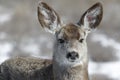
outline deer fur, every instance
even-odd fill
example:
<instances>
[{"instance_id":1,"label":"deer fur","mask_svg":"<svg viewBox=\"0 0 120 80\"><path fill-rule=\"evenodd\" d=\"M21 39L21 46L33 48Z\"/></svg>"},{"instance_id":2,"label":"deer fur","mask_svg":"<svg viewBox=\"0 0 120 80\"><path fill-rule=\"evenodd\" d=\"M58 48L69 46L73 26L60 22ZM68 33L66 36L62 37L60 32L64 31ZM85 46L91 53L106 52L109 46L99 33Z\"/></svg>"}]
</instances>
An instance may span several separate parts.
<instances>
[{"instance_id":1,"label":"deer fur","mask_svg":"<svg viewBox=\"0 0 120 80\"><path fill-rule=\"evenodd\" d=\"M75 24L71 23L67 24L63 24L59 16L55 11L54 9L53 9L47 4L43 2L40 2L38 6L38 18L41 25L41 27L42 27L50 32L55 35L55 39L53 55L53 59L51 60L35 58L25 57L20 57L14 58L7 60L1 64L0 69L0 77L1 77L5 80L89 80L88 75L88 65L87 46L86 40L88 33L89 33L99 25L102 19L103 11L102 5L99 2L94 5L90 8L84 13L79 21Z\"/></svg>"}]
</instances>

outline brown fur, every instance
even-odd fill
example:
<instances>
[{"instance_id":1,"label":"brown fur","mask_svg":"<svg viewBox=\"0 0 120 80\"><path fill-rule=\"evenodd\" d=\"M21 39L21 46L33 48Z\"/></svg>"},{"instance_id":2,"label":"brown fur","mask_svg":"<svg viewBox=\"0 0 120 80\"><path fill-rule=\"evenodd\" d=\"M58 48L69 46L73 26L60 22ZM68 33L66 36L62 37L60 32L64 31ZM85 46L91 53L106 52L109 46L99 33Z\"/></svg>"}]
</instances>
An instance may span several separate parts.
<instances>
[{"instance_id":1,"label":"brown fur","mask_svg":"<svg viewBox=\"0 0 120 80\"><path fill-rule=\"evenodd\" d=\"M63 27L64 32L63 36L64 34L64 37L66 40L75 39L79 40L80 36L79 28L75 25L73 24L69 24L65 27Z\"/></svg>"}]
</instances>

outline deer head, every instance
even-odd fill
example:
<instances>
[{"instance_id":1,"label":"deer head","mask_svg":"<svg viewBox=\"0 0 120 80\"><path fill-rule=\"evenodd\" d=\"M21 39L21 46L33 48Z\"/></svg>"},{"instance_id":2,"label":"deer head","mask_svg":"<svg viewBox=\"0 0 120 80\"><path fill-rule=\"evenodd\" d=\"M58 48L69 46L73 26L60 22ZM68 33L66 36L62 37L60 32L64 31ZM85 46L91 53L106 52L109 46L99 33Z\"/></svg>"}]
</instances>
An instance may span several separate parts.
<instances>
[{"instance_id":1,"label":"deer head","mask_svg":"<svg viewBox=\"0 0 120 80\"><path fill-rule=\"evenodd\" d=\"M38 18L40 23L43 28L47 30L51 33L55 35L56 38L55 43L53 59L56 63L62 66L75 66L83 64L84 61L87 61L87 51L86 38L88 34L89 33L96 28L100 24L102 17L103 13L103 9L101 3L97 3L87 10L82 16L79 21L75 24L72 23L68 24L63 24L62 21L59 16L55 11L54 9L53 9L45 3L44 2L40 2L38 8Z\"/></svg>"}]
</instances>

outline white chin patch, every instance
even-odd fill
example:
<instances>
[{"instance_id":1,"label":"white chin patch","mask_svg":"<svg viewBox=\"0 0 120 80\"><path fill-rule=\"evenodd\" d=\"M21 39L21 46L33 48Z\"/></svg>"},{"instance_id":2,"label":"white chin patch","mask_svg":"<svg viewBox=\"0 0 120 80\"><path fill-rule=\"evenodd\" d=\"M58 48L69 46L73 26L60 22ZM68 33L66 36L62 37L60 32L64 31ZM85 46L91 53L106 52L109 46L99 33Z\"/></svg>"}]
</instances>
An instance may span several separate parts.
<instances>
[{"instance_id":1,"label":"white chin patch","mask_svg":"<svg viewBox=\"0 0 120 80\"><path fill-rule=\"evenodd\" d=\"M79 61L81 62L78 62L72 66L75 67L81 65L83 65L83 62Z\"/></svg>"},{"instance_id":2,"label":"white chin patch","mask_svg":"<svg viewBox=\"0 0 120 80\"><path fill-rule=\"evenodd\" d=\"M81 65L83 65L82 61L74 60L68 59L68 60L65 64L69 66L75 67Z\"/></svg>"}]
</instances>

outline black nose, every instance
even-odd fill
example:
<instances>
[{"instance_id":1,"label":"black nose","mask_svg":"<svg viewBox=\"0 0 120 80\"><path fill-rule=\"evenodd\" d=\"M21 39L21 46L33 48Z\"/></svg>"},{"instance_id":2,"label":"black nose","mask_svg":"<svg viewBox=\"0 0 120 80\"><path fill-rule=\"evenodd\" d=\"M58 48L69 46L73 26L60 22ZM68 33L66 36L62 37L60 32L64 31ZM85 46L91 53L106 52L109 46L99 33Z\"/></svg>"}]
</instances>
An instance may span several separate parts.
<instances>
[{"instance_id":1,"label":"black nose","mask_svg":"<svg viewBox=\"0 0 120 80\"><path fill-rule=\"evenodd\" d=\"M69 59L74 60L76 60L78 57L79 59L79 57L78 53L73 51L74 52L69 52L66 57Z\"/></svg>"}]
</instances>

